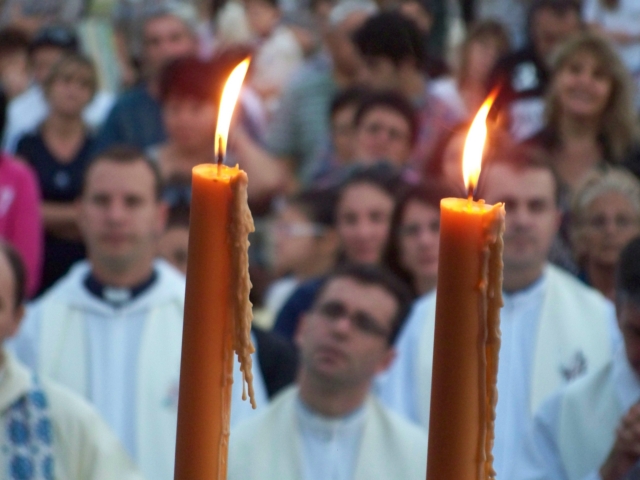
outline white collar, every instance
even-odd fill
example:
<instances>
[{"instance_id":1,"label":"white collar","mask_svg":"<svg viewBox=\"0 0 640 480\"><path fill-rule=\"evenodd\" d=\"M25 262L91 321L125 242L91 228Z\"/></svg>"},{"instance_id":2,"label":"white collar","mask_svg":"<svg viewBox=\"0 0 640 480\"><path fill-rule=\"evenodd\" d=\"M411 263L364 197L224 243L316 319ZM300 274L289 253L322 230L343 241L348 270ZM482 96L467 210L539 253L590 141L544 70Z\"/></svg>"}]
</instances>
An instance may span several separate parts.
<instances>
[{"instance_id":1,"label":"white collar","mask_svg":"<svg viewBox=\"0 0 640 480\"><path fill-rule=\"evenodd\" d=\"M342 417L327 417L312 410L298 397L296 403L296 414L301 428L316 436L328 437L333 438L336 434L352 433L363 427L365 419L365 405L359 407L354 411Z\"/></svg>"}]
</instances>

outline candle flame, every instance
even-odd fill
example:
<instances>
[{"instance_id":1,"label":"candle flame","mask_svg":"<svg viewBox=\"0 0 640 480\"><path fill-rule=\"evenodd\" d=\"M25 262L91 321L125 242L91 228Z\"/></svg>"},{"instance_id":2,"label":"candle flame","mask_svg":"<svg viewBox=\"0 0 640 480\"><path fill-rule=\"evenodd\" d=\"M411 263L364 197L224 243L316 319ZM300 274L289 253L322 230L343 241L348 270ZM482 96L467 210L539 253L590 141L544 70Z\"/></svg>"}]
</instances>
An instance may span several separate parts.
<instances>
[{"instance_id":1,"label":"candle flame","mask_svg":"<svg viewBox=\"0 0 640 480\"><path fill-rule=\"evenodd\" d=\"M463 156L463 176L466 190L470 192L471 198L473 191L477 185L481 169L482 162L487 133L486 119L495 99L498 91L494 90L486 99L480 108L471 125L464 145Z\"/></svg>"},{"instance_id":2,"label":"candle flame","mask_svg":"<svg viewBox=\"0 0 640 480\"><path fill-rule=\"evenodd\" d=\"M249 67L250 58L247 58L234 68L225 84L220 103L215 134L215 138L214 151L217 158L222 158L226 152L228 135L232 116L245 77Z\"/></svg>"}]
</instances>

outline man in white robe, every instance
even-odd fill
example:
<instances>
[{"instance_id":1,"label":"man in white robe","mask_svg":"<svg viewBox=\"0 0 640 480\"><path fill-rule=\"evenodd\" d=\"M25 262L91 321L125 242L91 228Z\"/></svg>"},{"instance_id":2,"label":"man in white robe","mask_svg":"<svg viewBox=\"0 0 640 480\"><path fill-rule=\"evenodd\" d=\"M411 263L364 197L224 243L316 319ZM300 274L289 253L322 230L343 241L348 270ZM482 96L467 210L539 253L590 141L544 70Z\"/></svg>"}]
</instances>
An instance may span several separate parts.
<instances>
[{"instance_id":1,"label":"man in white robe","mask_svg":"<svg viewBox=\"0 0 640 480\"><path fill-rule=\"evenodd\" d=\"M33 480L57 479L74 480L143 480L115 436L93 408L79 396L60 386L34 375L11 354L2 347L0 351L0 438L0 478L8 480L28 479ZM0 344L17 331L24 312L25 269L18 253L7 244L0 242Z\"/></svg>"},{"instance_id":2,"label":"man in white robe","mask_svg":"<svg viewBox=\"0 0 640 480\"><path fill-rule=\"evenodd\" d=\"M546 400L537 412L516 466L514 480L637 480L640 476L640 397L640 238L636 238L621 253L616 285L616 306L618 322L625 342L618 349L610 362L567 386Z\"/></svg>"},{"instance_id":3,"label":"man in white robe","mask_svg":"<svg viewBox=\"0 0 640 480\"><path fill-rule=\"evenodd\" d=\"M115 148L104 152L93 161L86 174L79 206L79 224L88 250L88 260L77 264L29 309L26 320L13 346L20 359L41 375L50 377L91 401L119 438L146 477L155 480L173 480L185 281L183 275L163 261L154 260L157 237L163 229L166 209L160 199L160 183L157 167L136 150ZM234 368L235 379L233 396L232 423L253 414L249 404L241 401L241 373ZM258 368L254 368L257 403L265 406L268 397Z\"/></svg>"},{"instance_id":4,"label":"man in white robe","mask_svg":"<svg viewBox=\"0 0 640 480\"><path fill-rule=\"evenodd\" d=\"M501 311L501 344L498 373L498 399L495 428L494 465L498 478L512 479L515 453L523 441L527 426L541 401L560 386L588 371L596 370L611 358L612 344L618 341L613 305L601 295L547 262L548 253L559 226L558 195L557 183L549 166L538 160L533 152L523 149L499 153L490 163L483 176L479 198L484 198L489 205L504 201L506 208L506 230L504 236L504 306ZM378 390L384 404L427 428L429 423L435 315L435 294L431 293L417 301L397 344L398 358L387 374L379 379Z\"/></svg>"},{"instance_id":5,"label":"man in white robe","mask_svg":"<svg viewBox=\"0 0 640 480\"><path fill-rule=\"evenodd\" d=\"M281 393L267 409L232 431L230 438L228 480L387 480L391 479L424 480L426 473L427 440L424 431L385 409L369 392L374 376L388 366L394 355L392 343L406 310L407 294L403 286L376 267L350 266L331 274L321 289L310 312L303 316L296 341L300 349L301 367L297 385Z\"/></svg>"}]
</instances>

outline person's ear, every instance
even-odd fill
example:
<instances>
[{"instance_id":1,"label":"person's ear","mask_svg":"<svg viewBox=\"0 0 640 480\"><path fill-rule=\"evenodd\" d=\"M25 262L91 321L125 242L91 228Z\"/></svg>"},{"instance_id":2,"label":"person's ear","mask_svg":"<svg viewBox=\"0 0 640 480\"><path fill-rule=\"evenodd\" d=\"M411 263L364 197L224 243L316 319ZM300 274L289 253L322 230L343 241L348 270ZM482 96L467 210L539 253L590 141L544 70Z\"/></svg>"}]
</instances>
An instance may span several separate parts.
<instances>
[{"instance_id":1,"label":"person's ear","mask_svg":"<svg viewBox=\"0 0 640 480\"><path fill-rule=\"evenodd\" d=\"M397 353L394 347L387 347L386 351L380 361L376 370L376 374L379 374L387 370L392 364L395 359L396 359Z\"/></svg>"},{"instance_id":2,"label":"person's ear","mask_svg":"<svg viewBox=\"0 0 640 480\"><path fill-rule=\"evenodd\" d=\"M9 332L9 336L12 337L17 333L24 317L25 312L25 308L23 304L16 308L13 317L13 321L10 328Z\"/></svg>"},{"instance_id":3,"label":"person's ear","mask_svg":"<svg viewBox=\"0 0 640 480\"><path fill-rule=\"evenodd\" d=\"M160 200L157 204L156 223L156 233L159 238L166 229L167 222L168 218L169 208L168 204L164 201Z\"/></svg>"}]
</instances>

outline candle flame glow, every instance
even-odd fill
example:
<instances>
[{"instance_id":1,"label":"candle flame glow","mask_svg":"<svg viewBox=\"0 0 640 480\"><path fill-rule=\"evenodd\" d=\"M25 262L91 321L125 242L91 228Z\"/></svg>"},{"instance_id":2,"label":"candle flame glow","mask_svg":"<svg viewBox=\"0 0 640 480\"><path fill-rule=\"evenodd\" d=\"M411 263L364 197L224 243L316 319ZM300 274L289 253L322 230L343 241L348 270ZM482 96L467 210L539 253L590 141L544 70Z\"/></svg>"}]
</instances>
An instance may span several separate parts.
<instances>
[{"instance_id":1,"label":"candle flame glow","mask_svg":"<svg viewBox=\"0 0 640 480\"><path fill-rule=\"evenodd\" d=\"M497 94L497 90L494 90L484 102L480 108L471 125L464 145L463 156L463 176L466 190L470 192L470 196L477 185L480 174L487 133L486 119Z\"/></svg>"},{"instance_id":2,"label":"candle flame glow","mask_svg":"<svg viewBox=\"0 0 640 480\"><path fill-rule=\"evenodd\" d=\"M215 134L215 143L214 145L216 157L224 156L227 146L227 140L231 121L234 109L238 99L243 82L249 67L250 58L247 58L236 66L230 75L224 87L220 103Z\"/></svg>"}]
</instances>

